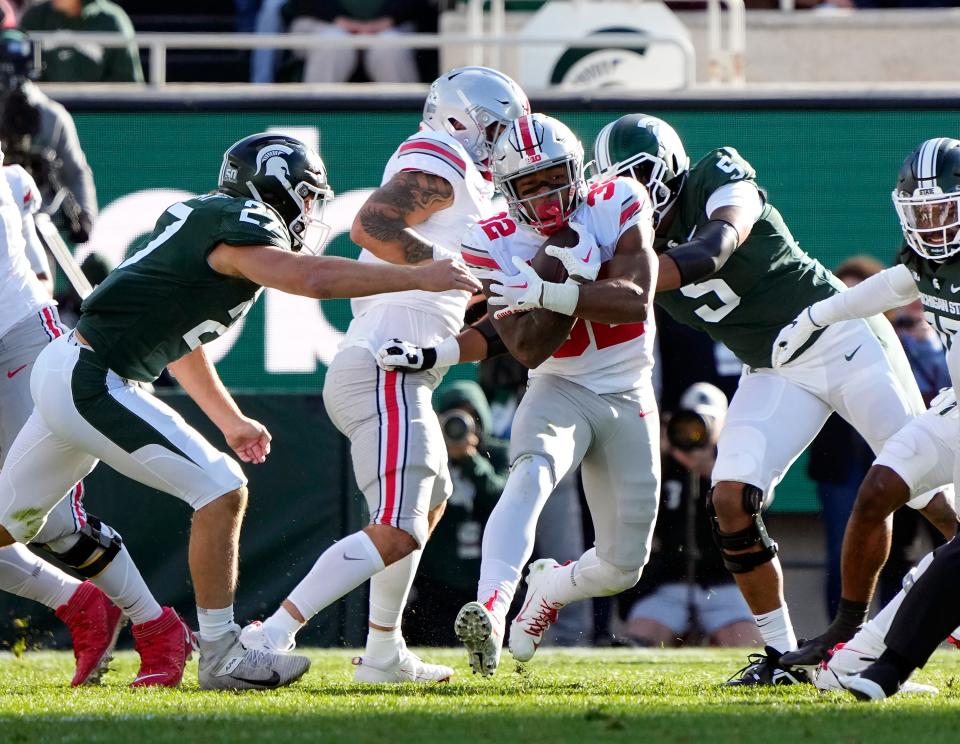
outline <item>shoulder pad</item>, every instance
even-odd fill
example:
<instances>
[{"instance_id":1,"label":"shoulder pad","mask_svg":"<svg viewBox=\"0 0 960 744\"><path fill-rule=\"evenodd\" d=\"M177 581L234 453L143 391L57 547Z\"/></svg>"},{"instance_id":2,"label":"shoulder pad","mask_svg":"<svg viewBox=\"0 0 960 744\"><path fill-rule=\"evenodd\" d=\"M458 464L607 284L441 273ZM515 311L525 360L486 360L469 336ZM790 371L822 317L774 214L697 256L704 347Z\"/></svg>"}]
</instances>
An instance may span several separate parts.
<instances>
[{"instance_id":1,"label":"shoulder pad","mask_svg":"<svg viewBox=\"0 0 960 744\"><path fill-rule=\"evenodd\" d=\"M32 214L38 212L42 204L42 199L38 188L32 176L21 165L4 166L3 171L17 204L22 214Z\"/></svg>"},{"instance_id":2,"label":"shoulder pad","mask_svg":"<svg viewBox=\"0 0 960 744\"><path fill-rule=\"evenodd\" d=\"M401 144L396 153L399 169L421 170L443 176L447 174L443 166L453 170L460 178L464 178L472 162L461 144L448 135L430 130L425 130L410 137Z\"/></svg>"}]
</instances>

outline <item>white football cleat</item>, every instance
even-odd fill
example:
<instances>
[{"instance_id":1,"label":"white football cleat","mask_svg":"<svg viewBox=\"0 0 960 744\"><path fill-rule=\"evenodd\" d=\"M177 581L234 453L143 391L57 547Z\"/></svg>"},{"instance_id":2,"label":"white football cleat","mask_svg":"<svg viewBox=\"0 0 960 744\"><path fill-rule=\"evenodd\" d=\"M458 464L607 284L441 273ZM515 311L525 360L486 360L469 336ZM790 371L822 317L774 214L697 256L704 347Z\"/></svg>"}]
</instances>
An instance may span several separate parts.
<instances>
[{"instance_id":1,"label":"white football cleat","mask_svg":"<svg viewBox=\"0 0 960 744\"><path fill-rule=\"evenodd\" d=\"M468 652L468 659L473 672L486 676L492 676L498 668L503 640L502 626L491 611L477 601L468 603L461 608L455 621L455 633Z\"/></svg>"},{"instance_id":2,"label":"white football cleat","mask_svg":"<svg viewBox=\"0 0 960 744\"><path fill-rule=\"evenodd\" d=\"M563 605L550 601L545 594L547 572L560 568L560 564L552 559L541 559L530 564L527 577L527 592L521 610L511 623L509 641L510 652L518 662L526 662L533 658L543 639L544 633L557 619L558 611Z\"/></svg>"},{"instance_id":3,"label":"white football cleat","mask_svg":"<svg viewBox=\"0 0 960 744\"><path fill-rule=\"evenodd\" d=\"M354 674L354 681L360 683L393 683L412 682L416 683L447 682L455 674L453 669L443 665L425 663L415 654L409 651L404 645L392 660L383 661L367 657L354 657L352 662L356 667Z\"/></svg>"},{"instance_id":4,"label":"white football cleat","mask_svg":"<svg viewBox=\"0 0 960 744\"><path fill-rule=\"evenodd\" d=\"M846 690L850 688L849 684L850 678L856 676L877 660L877 656L870 652L857 649L851 642L837 644L829 653L829 657L818 666L813 675L813 683L818 690L825 692ZM940 691L936 687L907 680L899 689L900 694L911 694L938 695ZM869 688L873 683L865 684L864 689Z\"/></svg>"},{"instance_id":5,"label":"white football cleat","mask_svg":"<svg viewBox=\"0 0 960 744\"><path fill-rule=\"evenodd\" d=\"M296 644L292 642L288 648L278 648L271 641L263 629L263 625L261 621L253 621L241 630L239 639L244 648L281 653L289 653L295 649Z\"/></svg>"}]
</instances>

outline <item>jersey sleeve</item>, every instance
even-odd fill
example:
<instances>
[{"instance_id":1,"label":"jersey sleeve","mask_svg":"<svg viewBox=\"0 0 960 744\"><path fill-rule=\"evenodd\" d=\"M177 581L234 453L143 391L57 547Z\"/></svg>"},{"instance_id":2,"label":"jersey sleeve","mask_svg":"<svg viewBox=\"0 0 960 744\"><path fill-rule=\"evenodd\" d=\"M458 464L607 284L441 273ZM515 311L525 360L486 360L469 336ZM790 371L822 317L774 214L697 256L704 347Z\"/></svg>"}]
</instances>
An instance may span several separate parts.
<instances>
[{"instance_id":1,"label":"jersey sleeve","mask_svg":"<svg viewBox=\"0 0 960 744\"><path fill-rule=\"evenodd\" d=\"M759 189L756 184L756 173L752 166L732 147L721 147L707 154L697 165L695 174L688 186L696 190L705 212L707 204L714 192L729 184L741 182L749 182Z\"/></svg>"},{"instance_id":2,"label":"jersey sleeve","mask_svg":"<svg viewBox=\"0 0 960 744\"><path fill-rule=\"evenodd\" d=\"M221 210L218 234L214 242L223 242L231 245L272 246L285 250L292 250L291 239L287 229L278 213L264 203L253 200L231 199Z\"/></svg>"},{"instance_id":3,"label":"jersey sleeve","mask_svg":"<svg viewBox=\"0 0 960 744\"><path fill-rule=\"evenodd\" d=\"M18 164L5 169L10 186L22 215L32 215L39 211L42 204L40 192L32 176Z\"/></svg>"},{"instance_id":4,"label":"jersey sleeve","mask_svg":"<svg viewBox=\"0 0 960 744\"><path fill-rule=\"evenodd\" d=\"M393 169L384 175L386 181L399 171L419 171L436 175L443 178L452 184L465 179L468 167L464 149L424 131L407 139L397 150Z\"/></svg>"},{"instance_id":5,"label":"jersey sleeve","mask_svg":"<svg viewBox=\"0 0 960 744\"><path fill-rule=\"evenodd\" d=\"M594 235L606 256L612 256L620 237L629 230L638 226L647 231L652 245L653 215L652 206L645 188L633 178L618 177L610 181L597 184L592 187L587 198L587 208Z\"/></svg>"},{"instance_id":6,"label":"jersey sleeve","mask_svg":"<svg viewBox=\"0 0 960 744\"><path fill-rule=\"evenodd\" d=\"M481 223L476 223L464 233L461 243L461 251L464 261L472 270L494 270L505 271L499 261L498 253L484 229L484 224L489 223L488 219ZM510 269L507 273L512 273L512 265Z\"/></svg>"}]
</instances>

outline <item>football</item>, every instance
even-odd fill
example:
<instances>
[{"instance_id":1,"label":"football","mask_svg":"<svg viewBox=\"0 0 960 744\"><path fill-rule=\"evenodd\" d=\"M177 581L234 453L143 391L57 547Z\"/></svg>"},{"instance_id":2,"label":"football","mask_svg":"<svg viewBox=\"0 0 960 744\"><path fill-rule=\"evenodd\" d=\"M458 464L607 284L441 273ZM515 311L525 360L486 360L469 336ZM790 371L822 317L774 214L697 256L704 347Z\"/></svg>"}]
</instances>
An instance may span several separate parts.
<instances>
[{"instance_id":1,"label":"football","mask_svg":"<svg viewBox=\"0 0 960 744\"><path fill-rule=\"evenodd\" d=\"M546 281L561 283L567 281L568 275L561 261L547 254L545 249L549 246L574 247L580 239L578 233L569 226L565 226L552 235L543 243L531 262L532 266L539 276Z\"/></svg>"}]
</instances>

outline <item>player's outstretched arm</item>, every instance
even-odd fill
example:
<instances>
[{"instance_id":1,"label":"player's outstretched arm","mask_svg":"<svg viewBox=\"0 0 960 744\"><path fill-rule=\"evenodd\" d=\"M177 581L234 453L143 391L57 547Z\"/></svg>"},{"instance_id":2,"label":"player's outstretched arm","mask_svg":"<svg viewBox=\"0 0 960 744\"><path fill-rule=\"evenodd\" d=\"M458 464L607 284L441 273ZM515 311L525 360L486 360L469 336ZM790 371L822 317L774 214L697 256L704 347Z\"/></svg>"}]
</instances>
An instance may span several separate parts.
<instances>
[{"instance_id":1,"label":"player's outstretched arm","mask_svg":"<svg viewBox=\"0 0 960 744\"><path fill-rule=\"evenodd\" d=\"M855 286L812 305L801 312L793 322L783 328L774 342L772 353L773 367L779 367L791 360L814 332L834 323L855 318L864 318L908 304L919 297L919 291L909 269L902 263L873 275Z\"/></svg>"},{"instance_id":2,"label":"player's outstretched arm","mask_svg":"<svg viewBox=\"0 0 960 744\"><path fill-rule=\"evenodd\" d=\"M233 398L223 384L203 348L200 346L168 365L168 369L187 393L222 433L228 444L242 461L250 463L263 463L270 451L271 436L268 430L260 423L243 415Z\"/></svg>"},{"instance_id":3,"label":"player's outstretched arm","mask_svg":"<svg viewBox=\"0 0 960 744\"><path fill-rule=\"evenodd\" d=\"M418 171L399 171L385 184L373 192L357 213L351 228L350 237L358 245L366 249L382 260L398 264L414 264L439 258L452 258L455 254L421 236L412 228L428 219L435 213L451 206L454 202L454 189L447 180L437 175Z\"/></svg>"},{"instance_id":4,"label":"player's outstretched arm","mask_svg":"<svg viewBox=\"0 0 960 744\"><path fill-rule=\"evenodd\" d=\"M662 253L659 258L659 274L656 289L660 291L666 291L703 280L720 270L736 249L746 241L764 206L757 190L756 201L738 206L723 206L711 211L709 221L699 228L691 239Z\"/></svg>"},{"instance_id":5,"label":"player's outstretched arm","mask_svg":"<svg viewBox=\"0 0 960 744\"><path fill-rule=\"evenodd\" d=\"M481 286L464 265L450 260L431 262L422 266L398 266L360 262L336 257L303 255L268 246L237 246L221 243L208 255L208 262L213 269L224 275L242 277L262 286L274 288L293 294L321 299L362 297L381 293L414 290L434 291L461 290L475 293Z\"/></svg>"}]
</instances>

